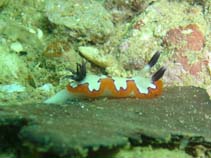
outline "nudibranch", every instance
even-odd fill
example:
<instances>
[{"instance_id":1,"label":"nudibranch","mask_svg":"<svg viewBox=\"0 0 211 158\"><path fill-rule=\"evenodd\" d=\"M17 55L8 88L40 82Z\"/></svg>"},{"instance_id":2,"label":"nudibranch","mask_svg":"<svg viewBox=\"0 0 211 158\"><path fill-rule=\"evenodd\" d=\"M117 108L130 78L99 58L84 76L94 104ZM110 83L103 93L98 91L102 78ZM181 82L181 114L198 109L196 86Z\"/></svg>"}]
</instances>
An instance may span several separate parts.
<instances>
[{"instance_id":1,"label":"nudibranch","mask_svg":"<svg viewBox=\"0 0 211 158\"><path fill-rule=\"evenodd\" d=\"M165 67L162 67L155 73L150 77L144 77L143 74L137 75L133 77L124 78L120 77L111 77L103 75L91 75L87 74L86 69L86 65L83 61L81 65L77 63L76 71L71 70L73 75L69 76L72 80L66 87L66 89L62 90L52 97L46 100L45 103L50 103L59 104L64 103L69 100L76 98L97 98L101 97L116 98L126 98L131 97L143 99L148 98L153 98L161 95L162 91L163 84L161 80L160 80L164 73L166 69ZM143 68L141 72L144 73L148 72L157 62L161 52L156 52L145 67Z\"/></svg>"}]
</instances>

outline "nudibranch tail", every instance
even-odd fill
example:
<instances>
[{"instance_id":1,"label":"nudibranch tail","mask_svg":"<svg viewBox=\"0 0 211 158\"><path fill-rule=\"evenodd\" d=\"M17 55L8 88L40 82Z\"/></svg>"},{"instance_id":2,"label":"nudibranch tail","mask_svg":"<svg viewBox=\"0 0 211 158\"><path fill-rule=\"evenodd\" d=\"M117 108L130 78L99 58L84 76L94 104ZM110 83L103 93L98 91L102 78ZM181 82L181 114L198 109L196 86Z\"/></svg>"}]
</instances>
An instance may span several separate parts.
<instances>
[{"instance_id":1,"label":"nudibranch tail","mask_svg":"<svg viewBox=\"0 0 211 158\"><path fill-rule=\"evenodd\" d=\"M75 98L74 97L74 95L68 92L67 89L64 89L60 91L53 96L44 101L44 103L49 104L64 104L67 100Z\"/></svg>"},{"instance_id":2,"label":"nudibranch tail","mask_svg":"<svg viewBox=\"0 0 211 158\"><path fill-rule=\"evenodd\" d=\"M160 80L164 73L166 69L165 67L161 67L152 77L146 77L142 74L132 77L127 78L117 77L113 77L102 75L88 75L86 72L86 65L84 61L82 64L77 64L76 71L71 70L72 74L70 77L73 81L67 85L65 90L63 90L58 93L53 97L45 101L45 103L54 103L58 104L65 103L68 99L79 98L97 98L101 97L118 98L125 98L130 97L143 99L148 98L153 98L161 95L162 91L163 84L161 80ZM160 56L160 52L156 52L141 72L149 71L150 68L154 66L157 62Z\"/></svg>"}]
</instances>

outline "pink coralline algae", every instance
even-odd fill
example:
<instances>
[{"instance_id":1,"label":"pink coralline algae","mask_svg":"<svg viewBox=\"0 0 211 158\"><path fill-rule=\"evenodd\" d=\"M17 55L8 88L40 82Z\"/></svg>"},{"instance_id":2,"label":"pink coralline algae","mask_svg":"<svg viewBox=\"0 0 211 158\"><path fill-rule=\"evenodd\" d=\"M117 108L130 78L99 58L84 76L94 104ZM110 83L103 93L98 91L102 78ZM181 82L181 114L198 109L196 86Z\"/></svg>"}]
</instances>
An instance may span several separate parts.
<instances>
[{"instance_id":1,"label":"pink coralline algae","mask_svg":"<svg viewBox=\"0 0 211 158\"><path fill-rule=\"evenodd\" d=\"M177 56L177 60L183 65L184 69L190 73L190 74L195 76L196 75L202 70L202 68L203 62L201 61L196 62L192 64L189 64L188 62L188 58L185 56Z\"/></svg>"},{"instance_id":2,"label":"pink coralline algae","mask_svg":"<svg viewBox=\"0 0 211 158\"><path fill-rule=\"evenodd\" d=\"M195 24L190 24L184 27L180 27L172 29L169 30L164 38L164 44L171 47L171 46L176 48L177 50L182 51L190 50L191 51L199 51L203 49L205 41L203 33L199 30L199 27Z\"/></svg>"},{"instance_id":3,"label":"pink coralline algae","mask_svg":"<svg viewBox=\"0 0 211 158\"><path fill-rule=\"evenodd\" d=\"M204 45L205 43L205 39L203 34L200 30L198 26L195 24L189 24L189 25L182 27L175 28L171 29L167 32L165 38L164 36L163 42L168 48L176 50L175 51L175 57L176 61L182 64L184 69L190 73L190 74L195 76L196 75L202 70L202 65L204 64L203 59L199 58L196 57L201 55L195 55L195 56L197 60L195 61L189 62L188 56L191 51L195 52L203 50Z\"/></svg>"}]
</instances>

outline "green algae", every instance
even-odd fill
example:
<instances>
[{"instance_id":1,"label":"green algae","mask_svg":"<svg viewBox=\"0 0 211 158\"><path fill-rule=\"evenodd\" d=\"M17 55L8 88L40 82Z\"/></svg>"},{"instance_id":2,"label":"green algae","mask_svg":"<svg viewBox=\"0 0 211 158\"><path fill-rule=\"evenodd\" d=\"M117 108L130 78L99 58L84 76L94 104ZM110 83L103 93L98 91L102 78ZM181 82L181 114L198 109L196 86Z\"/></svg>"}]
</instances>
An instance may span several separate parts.
<instances>
[{"instance_id":1,"label":"green algae","mask_svg":"<svg viewBox=\"0 0 211 158\"><path fill-rule=\"evenodd\" d=\"M171 157L178 158L189 158L193 157L187 154L183 151L177 150L170 150L172 151L165 149L153 149L150 147L146 148L142 147L136 147L134 148L123 150L118 153L113 157L111 158L120 158L118 157L125 158L132 158L136 157L143 158L155 158L153 157L162 158L167 158Z\"/></svg>"}]
</instances>

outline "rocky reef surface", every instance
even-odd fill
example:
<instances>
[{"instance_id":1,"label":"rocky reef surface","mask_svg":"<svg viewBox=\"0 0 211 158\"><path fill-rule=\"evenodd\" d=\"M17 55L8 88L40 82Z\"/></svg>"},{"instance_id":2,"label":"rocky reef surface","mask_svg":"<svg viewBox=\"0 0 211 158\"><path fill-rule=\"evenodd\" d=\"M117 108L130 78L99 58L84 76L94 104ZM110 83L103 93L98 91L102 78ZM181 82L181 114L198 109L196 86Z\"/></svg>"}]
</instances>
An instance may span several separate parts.
<instances>
[{"instance_id":1,"label":"rocky reef surface","mask_svg":"<svg viewBox=\"0 0 211 158\"><path fill-rule=\"evenodd\" d=\"M142 157L153 157L157 155L156 157L211 157L211 103L205 90L193 87L175 87L166 89L162 97L150 100L126 99L109 99L89 101L73 101L67 104L63 105L29 104L23 105L13 105L13 108L6 106L0 107L0 143L1 151L7 152L14 157L30 157L34 158L67 157L109 157L116 158L121 157L125 158Z\"/></svg>"},{"instance_id":2,"label":"rocky reef surface","mask_svg":"<svg viewBox=\"0 0 211 158\"><path fill-rule=\"evenodd\" d=\"M158 50L162 52L159 62L152 71L164 64L168 68L164 77L165 86L173 86L178 85L182 86L193 85L205 88L210 95L211 91L210 82L211 56L210 32L211 1L170 1L166 0L152 1L134 0L126 1L122 0L116 1L96 1L70 0L66 1L54 0L36 1L32 0L26 1L3 0L0 4L0 38L0 72L1 74L0 79L1 83L0 88L0 101L4 104L8 104L21 101L20 104L26 101L30 102L34 100L40 101L60 90L69 82L67 76L71 75L70 69L74 69L77 62L87 59L87 65L88 73L101 74L107 74L111 76L129 77L138 74L149 59ZM4 86L14 88L13 93L8 93ZM17 87L23 87L20 91ZM30 101L29 98L35 98Z\"/></svg>"},{"instance_id":3,"label":"rocky reef surface","mask_svg":"<svg viewBox=\"0 0 211 158\"><path fill-rule=\"evenodd\" d=\"M0 157L14 158L27 156L32 157L64 157L68 156L89 157L102 157L102 155L110 154L114 157L134 157L134 154L149 157L155 153L161 157L175 157L175 153L180 157L211 157L210 148L210 117L211 73L211 0L187 0L183 1L165 0L38 0L0 0L0 7L0 134ZM104 99L93 101L85 101L79 100L68 105L43 105L43 101L65 87L69 82L70 70L75 69L76 64L86 60L88 74L101 74L120 77L130 77L140 73L142 68L156 51L162 51L159 61L152 70L152 72L165 64L167 70L163 78L164 84L164 95L158 99L141 101L136 99L114 100Z\"/></svg>"}]
</instances>

